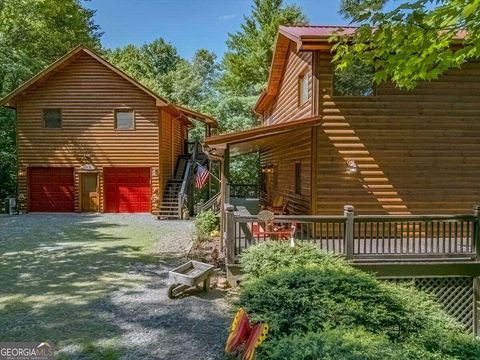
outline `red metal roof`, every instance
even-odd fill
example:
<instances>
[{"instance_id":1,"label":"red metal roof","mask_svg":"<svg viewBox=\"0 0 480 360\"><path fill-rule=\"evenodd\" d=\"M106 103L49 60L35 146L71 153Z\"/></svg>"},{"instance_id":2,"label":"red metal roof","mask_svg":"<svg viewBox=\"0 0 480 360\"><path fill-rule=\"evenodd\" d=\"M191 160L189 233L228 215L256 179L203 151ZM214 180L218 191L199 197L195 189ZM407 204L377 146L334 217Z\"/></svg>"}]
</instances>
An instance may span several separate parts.
<instances>
[{"instance_id":1,"label":"red metal roof","mask_svg":"<svg viewBox=\"0 0 480 360\"><path fill-rule=\"evenodd\" d=\"M292 39L293 38L298 39L296 40L311 38L328 38L338 32L339 34L348 35L352 35L358 28L357 26L353 26L331 25L308 25L304 26L279 26L279 32ZM457 34L456 39L459 40L466 38L466 31L459 31Z\"/></svg>"},{"instance_id":2,"label":"red metal roof","mask_svg":"<svg viewBox=\"0 0 480 360\"><path fill-rule=\"evenodd\" d=\"M353 34L358 27L352 26L328 26L324 25L318 26L308 25L310 26L291 26L293 27L285 26L280 26L279 31L287 36L289 35L298 39L309 37L325 38L329 37L337 32L340 32L346 35Z\"/></svg>"}]
</instances>

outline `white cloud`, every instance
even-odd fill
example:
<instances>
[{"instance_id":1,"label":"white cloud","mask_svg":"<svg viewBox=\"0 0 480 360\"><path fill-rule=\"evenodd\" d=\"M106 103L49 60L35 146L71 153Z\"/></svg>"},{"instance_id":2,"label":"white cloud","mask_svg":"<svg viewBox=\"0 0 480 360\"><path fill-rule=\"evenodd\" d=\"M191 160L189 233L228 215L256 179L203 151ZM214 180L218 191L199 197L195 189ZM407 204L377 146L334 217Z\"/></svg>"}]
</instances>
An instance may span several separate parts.
<instances>
[{"instance_id":1,"label":"white cloud","mask_svg":"<svg viewBox=\"0 0 480 360\"><path fill-rule=\"evenodd\" d=\"M218 20L219 19L221 21L225 21L233 19L238 15L234 14L224 14L226 15L219 16Z\"/></svg>"}]
</instances>

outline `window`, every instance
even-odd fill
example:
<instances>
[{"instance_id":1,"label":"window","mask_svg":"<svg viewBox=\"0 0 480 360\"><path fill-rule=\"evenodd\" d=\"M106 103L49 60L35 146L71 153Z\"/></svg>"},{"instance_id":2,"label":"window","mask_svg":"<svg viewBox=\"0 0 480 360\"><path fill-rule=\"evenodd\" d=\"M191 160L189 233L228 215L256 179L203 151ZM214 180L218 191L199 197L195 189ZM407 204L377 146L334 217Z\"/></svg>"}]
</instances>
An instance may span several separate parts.
<instances>
[{"instance_id":1,"label":"window","mask_svg":"<svg viewBox=\"0 0 480 360\"><path fill-rule=\"evenodd\" d=\"M299 106L303 105L309 101L309 75L307 71L306 73L305 73L299 77L298 89L299 93L299 97L298 102L299 100Z\"/></svg>"},{"instance_id":2,"label":"window","mask_svg":"<svg viewBox=\"0 0 480 360\"><path fill-rule=\"evenodd\" d=\"M44 109L43 112L43 119L44 127L46 128L53 129L57 129L62 127L62 123L61 110L59 109Z\"/></svg>"},{"instance_id":3,"label":"window","mask_svg":"<svg viewBox=\"0 0 480 360\"><path fill-rule=\"evenodd\" d=\"M115 129L118 130L134 130L135 126L134 115L134 111L130 109L118 109L116 110L115 111Z\"/></svg>"},{"instance_id":4,"label":"window","mask_svg":"<svg viewBox=\"0 0 480 360\"><path fill-rule=\"evenodd\" d=\"M299 162L295 162L295 172L294 176L295 182L294 184L295 188L295 193L297 194L301 194L301 162L297 161Z\"/></svg>"},{"instance_id":5,"label":"window","mask_svg":"<svg viewBox=\"0 0 480 360\"><path fill-rule=\"evenodd\" d=\"M356 63L352 63L348 68L339 70L335 67L333 78L333 96L372 96L374 93L374 86L373 79L374 73L372 68L358 62Z\"/></svg>"}]
</instances>

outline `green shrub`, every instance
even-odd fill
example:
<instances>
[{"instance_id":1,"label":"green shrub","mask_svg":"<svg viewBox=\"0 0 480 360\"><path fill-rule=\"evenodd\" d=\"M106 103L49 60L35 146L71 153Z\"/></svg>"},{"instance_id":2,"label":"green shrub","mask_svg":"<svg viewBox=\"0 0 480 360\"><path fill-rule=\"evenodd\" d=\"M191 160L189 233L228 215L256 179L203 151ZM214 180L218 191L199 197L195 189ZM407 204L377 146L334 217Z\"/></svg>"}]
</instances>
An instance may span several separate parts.
<instances>
[{"instance_id":1,"label":"green shrub","mask_svg":"<svg viewBox=\"0 0 480 360\"><path fill-rule=\"evenodd\" d=\"M384 359L401 360L414 359L435 360L458 359L467 360L480 359L480 341L464 332L461 326L444 312L430 296L412 287L379 281L374 276L353 268L344 261L310 246L299 246L292 249L286 244L267 243L249 248L241 260L248 278L242 285L239 302L254 318L268 323L270 327L269 337L260 351L260 358L283 359Z\"/></svg>"},{"instance_id":2,"label":"green shrub","mask_svg":"<svg viewBox=\"0 0 480 360\"><path fill-rule=\"evenodd\" d=\"M197 241L203 241L207 240L211 238L210 234L215 231L219 229L219 220L215 214L212 210L208 210L199 213L196 217L195 225L196 231Z\"/></svg>"},{"instance_id":3,"label":"green shrub","mask_svg":"<svg viewBox=\"0 0 480 360\"><path fill-rule=\"evenodd\" d=\"M326 265L324 264L335 265L341 267L347 266L346 262L342 261L337 257L321 250L316 246L309 244L303 244L292 247L288 244L276 242L267 242L250 247L242 253L241 262L246 281L251 278L256 278L270 274L280 269L311 264Z\"/></svg>"},{"instance_id":4,"label":"green shrub","mask_svg":"<svg viewBox=\"0 0 480 360\"><path fill-rule=\"evenodd\" d=\"M266 342L259 350L257 359L281 360L285 359L294 360L315 360L319 359L338 360L410 360L414 359L431 360L471 360L478 359L478 352L470 352L469 346L461 342L456 347L462 344L463 348L461 352L443 351L445 349L429 349L423 344L411 341L395 343L383 335L370 333L359 327L347 328L341 328L331 329L315 333L298 334L276 338ZM474 337L470 336L469 344L475 342Z\"/></svg>"},{"instance_id":5,"label":"green shrub","mask_svg":"<svg viewBox=\"0 0 480 360\"><path fill-rule=\"evenodd\" d=\"M374 333L384 333L393 340L399 340L422 329L426 317L420 312L409 312L400 299L391 295L383 285L370 275L346 266L340 268L336 266L326 265L321 266L307 265L307 266L283 270L255 279L250 279L245 285L240 296L240 302L249 312L268 322L273 333L290 335L298 332L321 331L331 327L342 326L361 326ZM402 288L403 293L412 303L425 302L436 309L437 305L424 296L409 288Z\"/></svg>"},{"instance_id":6,"label":"green shrub","mask_svg":"<svg viewBox=\"0 0 480 360\"><path fill-rule=\"evenodd\" d=\"M279 339L265 343L265 346L261 347L257 358L260 359L282 360L286 359L293 360L315 360L319 359L340 360L387 360L394 359L393 354L393 350L390 343L384 336L371 334L361 329L333 329L318 333L312 333L300 334L283 337Z\"/></svg>"}]
</instances>

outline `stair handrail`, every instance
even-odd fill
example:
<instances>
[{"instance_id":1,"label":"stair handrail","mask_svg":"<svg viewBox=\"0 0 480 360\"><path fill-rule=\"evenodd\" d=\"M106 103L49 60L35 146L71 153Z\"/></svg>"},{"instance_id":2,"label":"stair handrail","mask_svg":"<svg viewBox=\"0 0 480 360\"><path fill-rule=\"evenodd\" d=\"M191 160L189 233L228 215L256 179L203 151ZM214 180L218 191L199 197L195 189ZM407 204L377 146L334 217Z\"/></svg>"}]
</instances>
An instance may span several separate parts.
<instances>
[{"instance_id":1,"label":"stair handrail","mask_svg":"<svg viewBox=\"0 0 480 360\"><path fill-rule=\"evenodd\" d=\"M194 145L191 156L188 161L185 169L185 173L183 175L182 181L182 185L178 197L178 204L179 218L182 218L182 211L187 199L188 184L191 176L191 173L197 159L197 151L199 144L197 140Z\"/></svg>"},{"instance_id":2,"label":"stair handrail","mask_svg":"<svg viewBox=\"0 0 480 360\"><path fill-rule=\"evenodd\" d=\"M202 205L201 210L202 211L206 211L210 209L214 209L212 210L216 213L218 213L220 210L219 206L215 207L215 205L218 205L217 202L220 197L221 193L219 192L212 197L206 202Z\"/></svg>"}]
</instances>

